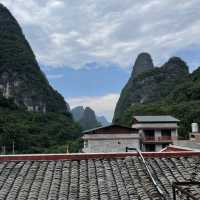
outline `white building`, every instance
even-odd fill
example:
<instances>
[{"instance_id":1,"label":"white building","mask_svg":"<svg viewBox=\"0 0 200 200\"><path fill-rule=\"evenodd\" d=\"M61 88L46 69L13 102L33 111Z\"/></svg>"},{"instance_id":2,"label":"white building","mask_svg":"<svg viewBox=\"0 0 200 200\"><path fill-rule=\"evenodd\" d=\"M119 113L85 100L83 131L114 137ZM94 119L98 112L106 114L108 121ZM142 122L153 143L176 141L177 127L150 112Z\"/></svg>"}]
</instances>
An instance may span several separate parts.
<instances>
[{"instance_id":1,"label":"white building","mask_svg":"<svg viewBox=\"0 0 200 200\"><path fill-rule=\"evenodd\" d=\"M109 125L111 126L102 127L89 130L83 132L84 136L82 137L84 141L84 145L83 152L87 153L108 152L124 152L126 151L126 147L130 147L139 148L139 135L136 129L121 126L117 125Z\"/></svg>"},{"instance_id":2,"label":"white building","mask_svg":"<svg viewBox=\"0 0 200 200\"><path fill-rule=\"evenodd\" d=\"M167 115L163 115L159 116L135 116L133 117L133 121L132 128L137 129L141 139L140 147L141 151L159 151L175 141L176 141L178 136L177 131L178 127L177 122L178 124L179 120L171 116Z\"/></svg>"}]
</instances>

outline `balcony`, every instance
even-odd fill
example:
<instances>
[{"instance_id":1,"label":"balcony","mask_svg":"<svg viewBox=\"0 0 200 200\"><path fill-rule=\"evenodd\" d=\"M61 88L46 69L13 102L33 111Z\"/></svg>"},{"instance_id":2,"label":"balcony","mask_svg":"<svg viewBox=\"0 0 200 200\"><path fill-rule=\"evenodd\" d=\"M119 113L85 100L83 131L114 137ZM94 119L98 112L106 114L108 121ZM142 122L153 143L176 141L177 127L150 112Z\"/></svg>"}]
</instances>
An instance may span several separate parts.
<instances>
[{"instance_id":1,"label":"balcony","mask_svg":"<svg viewBox=\"0 0 200 200\"><path fill-rule=\"evenodd\" d=\"M176 137L168 136L144 136L142 139L143 142L154 142L152 143L159 142L173 142L171 141L178 139Z\"/></svg>"}]
</instances>

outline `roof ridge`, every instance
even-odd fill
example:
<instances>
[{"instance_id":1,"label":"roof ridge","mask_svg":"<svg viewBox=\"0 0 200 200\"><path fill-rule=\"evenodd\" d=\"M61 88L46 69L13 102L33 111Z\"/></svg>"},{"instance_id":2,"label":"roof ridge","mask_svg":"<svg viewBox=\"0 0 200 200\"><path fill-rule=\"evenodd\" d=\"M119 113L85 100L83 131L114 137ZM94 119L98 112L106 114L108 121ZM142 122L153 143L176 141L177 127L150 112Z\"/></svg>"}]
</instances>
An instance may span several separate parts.
<instances>
[{"instance_id":1,"label":"roof ridge","mask_svg":"<svg viewBox=\"0 0 200 200\"><path fill-rule=\"evenodd\" d=\"M114 153L81 153L61 154L25 154L19 155L21 154L15 155L0 155L0 161L13 161L18 160L22 161L27 160L25 161L32 160L81 160L100 159L105 159L120 158L124 158L134 156L139 156L138 153L134 152L118 152ZM151 158L167 157L200 157L200 152L186 151L177 151L175 152L142 152L142 156Z\"/></svg>"}]
</instances>

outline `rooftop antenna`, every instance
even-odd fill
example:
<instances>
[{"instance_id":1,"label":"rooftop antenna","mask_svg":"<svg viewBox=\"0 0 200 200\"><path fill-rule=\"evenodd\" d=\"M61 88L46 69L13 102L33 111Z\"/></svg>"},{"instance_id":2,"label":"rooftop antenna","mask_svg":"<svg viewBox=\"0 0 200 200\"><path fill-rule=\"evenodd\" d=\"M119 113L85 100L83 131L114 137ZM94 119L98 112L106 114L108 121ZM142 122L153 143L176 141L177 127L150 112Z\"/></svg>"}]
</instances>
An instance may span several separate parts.
<instances>
[{"instance_id":1,"label":"rooftop antenna","mask_svg":"<svg viewBox=\"0 0 200 200\"><path fill-rule=\"evenodd\" d=\"M12 153L15 154L15 143L13 139L12 144Z\"/></svg>"},{"instance_id":2,"label":"rooftop antenna","mask_svg":"<svg viewBox=\"0 0 200 200\"><path fill-rule=\"evenodd\" d=\"M67 146L67 153L69 153L69 145L67 144L66 148Z\"/></svg>"}]
</instances>

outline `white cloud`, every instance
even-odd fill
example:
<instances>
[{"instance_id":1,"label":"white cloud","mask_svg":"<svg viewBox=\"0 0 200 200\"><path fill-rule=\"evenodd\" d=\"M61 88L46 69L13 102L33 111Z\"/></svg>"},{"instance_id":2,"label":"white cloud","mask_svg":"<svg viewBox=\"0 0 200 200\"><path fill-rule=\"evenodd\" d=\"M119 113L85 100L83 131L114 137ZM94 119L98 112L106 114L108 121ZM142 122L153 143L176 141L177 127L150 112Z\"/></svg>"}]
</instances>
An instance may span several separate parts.
<instances>
[{"instance_id":1,"label":"white cloud","mask_svg":"<svg viewBox=\"0 0 200 200\"><path fill-rule=\"evenodd\" d=\"M124 67L132 65L133 61L139 52L144 51L149 51L154 56L156 64L179 51L186 49L190 46L195 45L200 49L200 7L199 0L162 0L142 0L138 1L134 0L77 0L76 1L70 0L0 0L3 3L10 9L21 25L40 63L48 65L61 66L70 66L74 68L78 68L90 62L111 62L116 63Z\"/></svg>"},{"instance_id":2,"label":"white cloud","mask_svg":"<svg viewBox=\"0 0 200 200\"><path fill-rule=\"evenodd\" d=\"M73 108L77 106L84 106L84 107L88 106L93 109L96 113L98 115L104 115L110 122L112 119L115 107L116 104L119 98L119 94L114 93L112 94L108 94L104 96L86 97L88 96L72 98L67 98L66 100L70 105L71 108Z\"/></svg>"}]
</instances>

